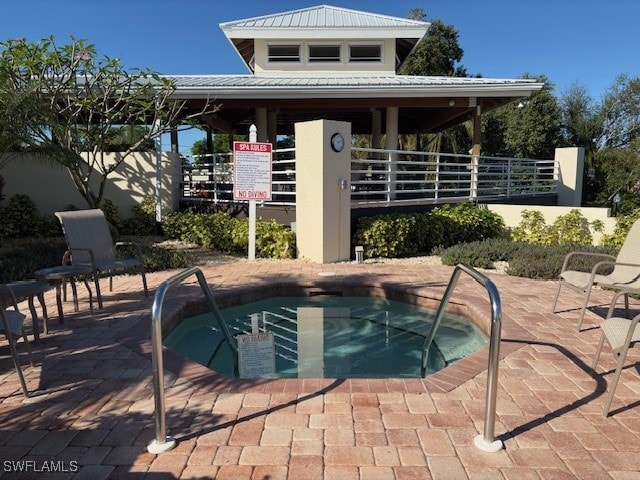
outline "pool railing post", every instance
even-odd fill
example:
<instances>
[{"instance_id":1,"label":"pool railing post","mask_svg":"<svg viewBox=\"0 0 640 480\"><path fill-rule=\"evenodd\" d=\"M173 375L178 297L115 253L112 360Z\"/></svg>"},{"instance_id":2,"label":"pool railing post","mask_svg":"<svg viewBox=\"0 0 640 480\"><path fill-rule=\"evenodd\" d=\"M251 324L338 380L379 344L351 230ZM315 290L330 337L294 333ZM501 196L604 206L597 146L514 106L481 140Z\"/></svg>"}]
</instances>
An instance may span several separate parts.
<instances>
[{"instance_id":1,"label":"pool railing post","mask_svg":"<svg viewBox=\"0 0 640 480\"><path fill-rule=\"evenodd\" d=\"M478 449L489 452L497 452L503 448L503 441L495 439L495 424L499 354L499 350L501 338L501 302L499 292L493 281L473 268L459 263L453 272L439 306L430 331L424 342L422 356L421 375L425 377L427 367L428 351L432 343L452 293L457 283L460 273L464 271L484 287L488 292L491 305L492 318L490 332L488 370L484 425L484 434L475 436L474 443Z\"/></svg>"},{"instance_id":2,"label":"pool railing post","mask_svg":"<svg viewBox=\"0 0 640 480\"><path fill-rule=\"evenodd\" d=\"M147 449L149 453L158 454L168 451L174 448L176 444L175 439L166 435L165 395L164 388L163 356L162 351L161 314L163 300L169 285L164 283L157 289L152 309L152 323L151 327L153 383L154 391L155 421L156 428L155 429L156 437L148 444Z\"/></svg>"},{"instance_id":3,"label":"pool railing post","mask_svg":"<svg viewBox=\"0 0 640 480\"><path fill-rule=\"evenodd\" d=\"M165 398L162 341L162 307L165 295L170 287L182 281L192 275L196 275L199 284L211 308L217 322L233 352L234 369L236 373L238 369L237 346L234 338L216 304L215 299L207 284L203 272L197 267L191 267L173 276L164 282L157 288L152 308L151 329L152 359L156 436L148 445L147 449L150 453L157 454L165 452L175 447L176 443L175 439L167 435L166 428Z\"/></svg>"}]
</instances>

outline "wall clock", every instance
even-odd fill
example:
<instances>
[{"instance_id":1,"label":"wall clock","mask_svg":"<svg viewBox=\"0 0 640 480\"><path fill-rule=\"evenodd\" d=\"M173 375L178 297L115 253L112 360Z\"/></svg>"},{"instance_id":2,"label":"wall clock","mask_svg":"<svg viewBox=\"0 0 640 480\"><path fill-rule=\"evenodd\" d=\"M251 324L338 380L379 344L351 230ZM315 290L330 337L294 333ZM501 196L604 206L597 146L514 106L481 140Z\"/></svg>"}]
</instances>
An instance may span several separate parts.
<instances>
[{"instance_id":1,"label":"wall clock","mask_svg":"<svg viewBox=\"0 0 640 480\"><path fill-rule=\"evenodd\" d=\"M345 141L343 137L340 133L334 133L331 137L330 141L332 150L336 152L341 152L343 149L345 145Z\"/></svg>"}]
</instances>

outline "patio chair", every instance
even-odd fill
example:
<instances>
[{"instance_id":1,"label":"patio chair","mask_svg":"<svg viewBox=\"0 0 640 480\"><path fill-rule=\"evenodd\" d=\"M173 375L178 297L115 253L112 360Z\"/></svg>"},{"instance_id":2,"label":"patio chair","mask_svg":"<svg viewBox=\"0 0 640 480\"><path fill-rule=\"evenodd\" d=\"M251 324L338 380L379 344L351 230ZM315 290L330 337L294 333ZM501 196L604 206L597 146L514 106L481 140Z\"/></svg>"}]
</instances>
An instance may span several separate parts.
<instances>
[{"instance_id":1,"label":"patio chair","mask_svg":"<svg viewBox=\"0 0 640 480\"><path fill-rule=\"evenodd\" d=\"M616 304L620 296L634 292L628 292L623 290L616 293L614 296L606 318L600 325L602 332L601 337L594 360L592 367L595 372L605 340L610 346L617 363L617 365L613 379L610 386L610 391L603 412L603 416L608 416L614 394L617 387L620 375L623 368L628 349L636 346L640 346L640 314L636 315L633 319L614 317L613 314Z\"/></svg>"},{"instance_id":2,"label":"patio chair","mask_svg":"<svg viewBox=\"0 0 640 480\"><path fill-rule=\"evenodd\" d=\"M141 273L145 296L148 296L148 291L144 265L139 245L129 242L119 242L114 244L108 223L103 212L99 209L85 210L59 212L55 213L62 226L68 248L63 259L63 264L80 265L92 267L97 299L99 308L103 308L101 293L99 282L100 278L109 278L110 291L113 291L113 275L128 273ZM116 257L116 248L128 245L135 246L137 257L121 259Z\"/></svg>"},{"instance_id":3,"label":"patio chair","mask_svg":"<svg viewBox=\"0 0 640 480\"><path fill-rule=\"evenodd\" d=\"M625 290L625 304L628 311L628 293L640 293L640 220L637 220L632 226L617 256L596 253L575 251L570 253L565 257L553 305L552 312L556 314L556 307L561 289L564 285L582 294L584 298L578 322L578 331L580 331L588 304L591 291L594 286L615 290ZM568 269L571 258L578 256L603 258L589 272ZM605 266L614 267L610 274L599 274Z\"/></svg>"},{"instance_id":4,"label":"patio chair","mask_svg":"<svg viewBox=\"0 0 640 480\"><path fill-rule=\"evenodd\" d=\"M24 328L24 321L26 316L19 312L15 296L12 295L13 310L7 310L4 306L0 306L0 333L4 334L7 339L12 358L25 398L30 396L24 377L19 356L17 351L15 338L22 336L24 342L26 347L30 365L35 366L33 357L31 347Z\"/></svg>"}]
</instances>

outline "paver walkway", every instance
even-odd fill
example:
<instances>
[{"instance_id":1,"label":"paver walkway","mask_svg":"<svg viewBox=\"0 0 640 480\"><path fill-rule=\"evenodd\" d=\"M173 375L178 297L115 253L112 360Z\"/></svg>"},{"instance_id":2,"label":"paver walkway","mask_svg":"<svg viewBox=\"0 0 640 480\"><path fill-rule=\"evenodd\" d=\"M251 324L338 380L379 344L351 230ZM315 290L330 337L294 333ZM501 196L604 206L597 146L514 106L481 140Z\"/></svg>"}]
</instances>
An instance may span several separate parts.
<instances>
[{"instance_id":1,"label":"paver walkway","mask_svg":"<svg viewBox=\"0 0 640 480\"><path fill-rule=\"evenodd\" d=\"M158 456L148 453L145 447L154 436L152 369L149 351L151 297L143 298L139 277L118 277L113 292L103 287L105 308L90 318L85 297L79 313L74 313L72 303L65 304L65 325L52 319L50 332L35 349L38 367L24 367L32 398L24 400L5 342L0 343L0 474L1 478L148 479L198 478L263 480L372 479L640 479L640 368L638 350L630 352L608 419L601 415L614 364L608 349L603 354L598 375L589 369L599 336L597 313L588 312L582 332L576 332L579 297L566 290L559 315L549 313L556 283L530 280L489 273L500 291L504 313L495 433L506 448L496 453L485 453L473 446L473 438L483 430L487 353L486 349L427 379L352 380L304 379L243 381L226 379L174 354L166 353L167 426L178 442L177 448ZM351 264L317 265L301 261L241 261L202 267L211 288L243 300L259 285L277 292L289 291L294 284L342 288L366 284L378 292L390 289L439 298L453 272L451 267L390 264ZM490 316L486 292L470 278L462 278L452 303L469 307L474 315ZM197 297L197 286L192 281L176 289L167 309ZM175 272L149 274L152 290ZM593 299L605 305L611 294L597 291ZM46 299L54 313L55 295L50 292Z\"/></svg>"}]
</instances>

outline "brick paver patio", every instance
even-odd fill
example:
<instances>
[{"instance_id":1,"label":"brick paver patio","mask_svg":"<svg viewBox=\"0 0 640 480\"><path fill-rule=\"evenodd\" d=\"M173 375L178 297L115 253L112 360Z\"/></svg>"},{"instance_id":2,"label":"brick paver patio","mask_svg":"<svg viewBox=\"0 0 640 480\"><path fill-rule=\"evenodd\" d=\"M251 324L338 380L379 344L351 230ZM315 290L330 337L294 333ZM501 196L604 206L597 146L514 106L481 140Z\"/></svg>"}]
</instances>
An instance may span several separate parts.
<instances>
[{"instance_id":1,"label":"brick paver patio","mask_svg":"<svg viewBox=\"0 0 640 480\"><path fill-rule=\"evenodd\" d=\"M32 397L24 400L5 342L0 343L0 474L3 478L66 478L85 479L130 478L171 479L175 478L276 480L462 479L640 479L640 380L637 348L629 353L609 418L601 415L614 364L609 350L604 350L597 375L590 368L599 336L597 324L611 295L598 290L593 298L604 306L586 314L583 332L576 332L579 297L570 291L564 292L559 315L549 313L556 284L488 273L499 288L504 313L495 433L506 448L496 453L482 452L473 445L473 438L483 431L487 356L487 348L427 379L347 380L322 379L230 380L170 352L165 352L167 423L178 447L159 456L148 453L145 447L154 436L152 373L150 354L150 308L154 297L143 298L139 277L117 277L113 293L103 286L105 308L90 318L86 298L81 297L81 312L75 313L71 302L65 305L65 325L59 325L55 317L50 320L50 332L35 349L38 366L24 368ZM345 264L317 265L301 261L237 261L202 268L212 289L234 299L247 299L257 287L278 293L289 292L296 284L312 288L356 289L365 284L373 291L409 292L428 298L440 298L452 272L452 267L392 264ZM451 303L478 317L490 317L486 292L469 277L461 279ZM169 311L199 296L194 280L170 292ZM175 272L149 274L151 289ZM55 315L55 293L46 296L50 314Z\"/></svg>"}]
</instances>

